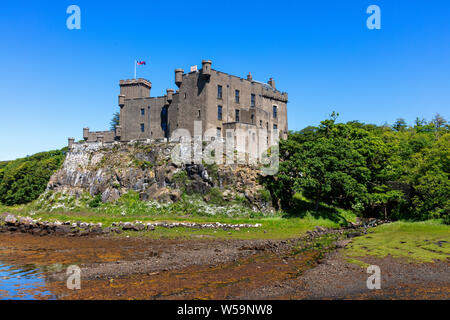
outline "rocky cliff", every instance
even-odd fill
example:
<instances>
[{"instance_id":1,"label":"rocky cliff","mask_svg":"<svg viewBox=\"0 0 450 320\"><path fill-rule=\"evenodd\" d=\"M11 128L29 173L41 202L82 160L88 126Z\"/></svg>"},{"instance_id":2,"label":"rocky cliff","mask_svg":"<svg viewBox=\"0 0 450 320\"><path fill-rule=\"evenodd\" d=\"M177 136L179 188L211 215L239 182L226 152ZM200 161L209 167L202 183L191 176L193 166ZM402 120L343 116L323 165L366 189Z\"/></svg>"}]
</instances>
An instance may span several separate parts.
<instances>
[{"instance_id":1,"label":"rocky cliff","mask_svg":"<svg viewBox=\"0 0 450 320\"><path fill-rule=\"evenodd\" d=\"M131 190L137 192L142 200L156 200L162 202L177 202L183 193L190 194L200 194L206 202L213 201L220 201L224 203L238 199L253 209L263 211L272 210L270 196L260 183L260 172L258 168L240 165L178 165L171 160L172 149L176 146L170 143L151 144L139 143L116 143L110 144L90 143L75 144L68 153L62 168L51 177L47 189L53 191L78 197L87 192L94 196L101 195L102 202L113 202Z\"/></svg>"}]
</instances>

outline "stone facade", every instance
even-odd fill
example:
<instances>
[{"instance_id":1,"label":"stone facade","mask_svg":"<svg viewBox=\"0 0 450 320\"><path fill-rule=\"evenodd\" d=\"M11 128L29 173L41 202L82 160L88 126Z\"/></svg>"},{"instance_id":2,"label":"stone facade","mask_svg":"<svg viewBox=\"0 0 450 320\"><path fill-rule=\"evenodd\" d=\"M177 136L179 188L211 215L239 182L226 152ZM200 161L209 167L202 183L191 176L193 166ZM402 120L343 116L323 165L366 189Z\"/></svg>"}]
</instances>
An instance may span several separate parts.
<instances>
[{"instance_id":1,"label":"stone facade","mask_svg":"<svg viewBox=\"0 0 450 320\"><path fill-rule=\"evenodd\" d=\"M176 92L172 89L167 89L166 95L158 97L150 97L152 83L144 79L121 80L119 100L120 112L120 124L115 131L90 132L88 128L83 129L83 136L86 142L103 142L145 140L170 139L175 129L187 129L193 136L195 121L202 121L202 134L209 129L217 136L224 137L226 130L240 128L253 133L253 141L262 136L259 131L266 131L267 141L272 141L269 137L275 132L282 140L287 137L288 127L287 112L288 94L276 89L274 80L270 79L267 84L253 80L250 73L246 79L211 69L212 62L205 59L202 63L202 69L185 74L183 69L175 69L175 84L179 87ZM247 144L251 143L251 133Z\"/></svg>"}]
</instances>

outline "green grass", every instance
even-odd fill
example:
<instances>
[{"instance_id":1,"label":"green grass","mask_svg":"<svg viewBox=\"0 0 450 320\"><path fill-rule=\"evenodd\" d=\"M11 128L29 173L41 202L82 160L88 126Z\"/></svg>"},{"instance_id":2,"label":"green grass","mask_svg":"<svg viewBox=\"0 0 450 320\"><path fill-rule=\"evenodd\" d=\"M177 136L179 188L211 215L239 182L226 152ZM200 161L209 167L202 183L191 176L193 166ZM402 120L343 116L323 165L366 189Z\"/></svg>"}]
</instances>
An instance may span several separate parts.
<instances>
[{"instance_id":1,"label":"green grass","mask_svg":"<svg viewBox=\"0 0 450 320\"><path fill-rule=\"evenodd\" d=\"M440 220L430 220L423 222L397 222L380 226L369 231L367 235L355 238L347 247L343 253L346 258L364 264L364 263L354 258L370 256L381 257L391 256L395 258L401 258L413 262L432 262L436 260L445 261L450 259L450 226L442 224Z\"/></svg>"},{"instance_id":2,"label":"green grass","mask_svg":"<svg viewBox=\"0 0 450 320\"><path fill-rule=\"evenodd\" d=\"M137 236L143 236L153 238L199 238L236 239L286 239L298 237L302 235L307 231L313 229L317 226L336 228L340 226L339 223L323 218L318 218L310 215L306 215L302 217L283 217L282 214L276 214L271 217L259 217L255 218L245 217L241 218L237 217L215 216L201 216L166 214L140 214L135 212L124 216L117 212L93 211L85 211L81 212L36 212L32 215L34 219L40 218L44 221L78 221L96 223L100 222L106 226L119 221L126 222L143 221L144 223L157 221L211 223L216 222L232 224L255 224L260 223L263 227L255 228L243 228L239 230L224 230L184 228L180 227L169 229L168 228L156 227L155 231L145 232L127 232L120 235ZM31 214L28 207L0 207L0 210L23 216ZM354 220L355 217L348 214L349 220Z\"/></svg>"}]
</instances>

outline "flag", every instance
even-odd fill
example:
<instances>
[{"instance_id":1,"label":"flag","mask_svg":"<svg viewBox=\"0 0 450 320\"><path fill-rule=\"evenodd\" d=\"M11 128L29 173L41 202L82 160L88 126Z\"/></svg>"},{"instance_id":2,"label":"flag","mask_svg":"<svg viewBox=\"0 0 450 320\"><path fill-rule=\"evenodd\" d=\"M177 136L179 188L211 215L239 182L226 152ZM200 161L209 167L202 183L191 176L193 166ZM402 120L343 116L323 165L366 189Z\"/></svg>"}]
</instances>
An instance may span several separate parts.
<instances>
[{"instance_id":1,"label":"flag","mask_svg":"<svg viewBox=\"0 0 450 320\"><path fill-rule=\"evenodd\" d=\"M144 61L137 61L137 65L146 65L146 62Z\"/></svg>"},{"instance_id":2,"label":"flag","mask_svg":"<svg viewBox=\"0 0 450 320\"><path fill-rule=\"evenodd\" d=\"M196 64L195 66L191 66L190 71L193 72L198 70L198 66Z\"/></svg>"}]
</instances>

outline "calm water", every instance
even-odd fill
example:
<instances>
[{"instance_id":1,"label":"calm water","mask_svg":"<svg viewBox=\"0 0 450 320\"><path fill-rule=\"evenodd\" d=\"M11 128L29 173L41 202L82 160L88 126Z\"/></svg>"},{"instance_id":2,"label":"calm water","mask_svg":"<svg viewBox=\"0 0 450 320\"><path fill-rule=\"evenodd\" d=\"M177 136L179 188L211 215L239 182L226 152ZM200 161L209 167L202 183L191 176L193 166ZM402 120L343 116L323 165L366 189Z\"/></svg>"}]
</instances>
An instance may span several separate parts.
<instances>
[{"instance_id":1,"label":"calm water","mask_svg":"<svg viewBox=\"0 0 450 320\"><path fill-rule=\"evenodd\" d=\"M44 276L40 270L34 266L17 266L4 264L0 261L0 300L33 300L37 298L37 296L44 297L48 299L54 299L54 297L45 287L45 280Z\"/></svg>"}]
</instances>

